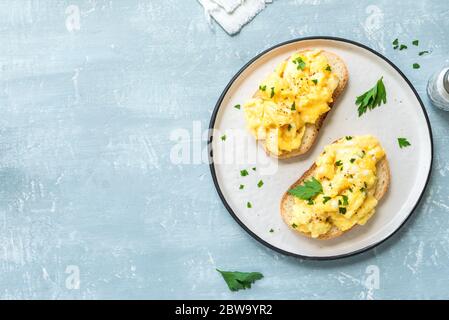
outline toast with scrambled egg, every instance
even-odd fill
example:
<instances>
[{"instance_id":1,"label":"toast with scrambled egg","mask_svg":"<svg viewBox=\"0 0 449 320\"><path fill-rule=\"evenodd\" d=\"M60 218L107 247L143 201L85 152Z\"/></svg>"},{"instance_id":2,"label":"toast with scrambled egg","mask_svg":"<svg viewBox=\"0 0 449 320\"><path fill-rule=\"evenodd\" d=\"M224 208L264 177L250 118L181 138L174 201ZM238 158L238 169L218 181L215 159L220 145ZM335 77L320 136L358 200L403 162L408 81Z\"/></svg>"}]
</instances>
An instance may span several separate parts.
<instances>
[{"instance_id":1,"label":"toast with scrambled egg","mask_svg":"<svg viewBox=\"0 0 449 320\"><path fill-rule=\"evenodd\" d=\"M326 147L317 160L289 189L282 198L280 208L283 221L294 230L308 237L320 239L330 239L338 237L351 229L356 225L364 225L373 215L378 202L388 190L390 179L389 165L385 153L377 139L372 136L363 136L345 137Z\"/></svg>"},{"instance_id":2,"label":"toast with scrambled egg","mask_svg":"<svg viewBox=\"0 0 449 320\"><path fill-rule=\"evenodd\" d=\"M248 128L257 140L261 142L268 155L281 159L285 159L304 154L312 147L325 118L337 99L343 92L350 77L346 66L342 59L335 54L327 51L315 49L308 49L297 52L278 65L275 71L268 76L259 86L258 90L244 106L245 116Z\"/></svg>"}]
</instances>

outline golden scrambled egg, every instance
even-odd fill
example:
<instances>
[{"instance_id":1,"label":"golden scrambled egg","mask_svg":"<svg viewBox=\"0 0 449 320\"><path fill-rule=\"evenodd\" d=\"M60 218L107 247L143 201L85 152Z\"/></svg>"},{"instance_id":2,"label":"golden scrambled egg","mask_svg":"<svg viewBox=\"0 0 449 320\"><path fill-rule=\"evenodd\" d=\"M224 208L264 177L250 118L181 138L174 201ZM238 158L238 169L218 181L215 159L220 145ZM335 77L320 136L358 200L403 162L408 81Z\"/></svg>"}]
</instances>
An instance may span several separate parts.
<instances>
[{"instance_id":1,"label":"golden scrambled egg","mask_svg":"<svg viewBox=\"0 0 449 320\"><path fill-rule=\"evenodd\" d=\"M314 124L321 115L329 111L329 104L333 101L332 97L339 81L338 77L333 73L325 55L321 54L321 50L314 50L299 54L294 54L287 60L279 64L275 70L259 86L258 94L244 105L245 115L248 127L256 139L265 139L267 149L277 155L297 149L301 144L306 124Z\"/></svg>"},{"instance_id":2,"label":"golden scrambled egg","mask_svg":"<svg viewBox=\"0 0 449 320\"><path fill-rule=\"evenodd\" d=\"M348 230L356 224L364 225L374 213L377 201L374 195L377 181L376 170L376 163L386 155L377 139L369 135L364 136L350 136L340 139L335 144L327 145L315 163L317 167L313 177L321 183L323 192L309 201L295 198L293 227L305 233L309 233L315 238L326 233L334 226L343 231Z\"/></svg>"}]
</instances>

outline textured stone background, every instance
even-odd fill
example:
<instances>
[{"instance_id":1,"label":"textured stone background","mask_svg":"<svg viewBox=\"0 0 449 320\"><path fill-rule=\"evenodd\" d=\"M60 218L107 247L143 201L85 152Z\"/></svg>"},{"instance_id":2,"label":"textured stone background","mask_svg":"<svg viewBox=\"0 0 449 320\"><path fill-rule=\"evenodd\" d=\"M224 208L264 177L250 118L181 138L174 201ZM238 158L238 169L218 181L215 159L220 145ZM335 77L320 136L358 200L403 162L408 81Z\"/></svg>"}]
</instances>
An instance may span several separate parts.
<instances>
[{"instance_id":1,"label":"textured stone background","mask_svg":"<svg viewBox=\"0 0 449 320\"><path fill-rule=\"evenodd\" d=\"M198 3L194 0L72 1L4 1L0 6L0 299L29 298L272 298L449 298L449 113L435 110L429 103L425 93L426 82L431 73L449 61L449 1L360 1L278 0L271 4L235 37L228 36L217 26L211 30ZM311 262L282 256L262 246L245 233L228 214L217 196L206 164L175 165L170 161L171 131L184 128L191 132L194 120L206 128L215 102L232 75L253 56L272 45L292 38L312 35L327 35L344 37L361 42L383 53L401 68L414 84L424 101L432 124L435 143L434 167L430 185L415 215L398 234L378 248L352 258L328 262ZM225 269L263 272L266 277L249 290L231 294L215 270L216 266ZM365 284L374 269L379 271L379 288L369 289ZM392 50L391 41L397 37L410 46L402 52ZM429 56L417 57L417 51L426 49L433 51ZM414 38L420 40L420 49L409 45ZM421 70L412 70L413 62L421 63ZM199 143L193 135L188 143Z\"/></svg>"}]
</instances>

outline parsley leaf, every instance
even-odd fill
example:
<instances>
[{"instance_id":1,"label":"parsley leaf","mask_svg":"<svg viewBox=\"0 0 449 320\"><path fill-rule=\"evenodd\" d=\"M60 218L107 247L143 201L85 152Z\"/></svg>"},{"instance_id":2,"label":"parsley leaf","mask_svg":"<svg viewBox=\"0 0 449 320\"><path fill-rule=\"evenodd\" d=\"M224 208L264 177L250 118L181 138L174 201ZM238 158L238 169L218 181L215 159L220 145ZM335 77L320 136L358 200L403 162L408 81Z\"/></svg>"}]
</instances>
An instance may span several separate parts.
<instances>
[{"instance_id":1,"label":"parsley leaf","mask_svg":"<svg viewBox=\"0 0 449 320\"><path fill-rule=\"evenodd\" d=\"M315 178L313 176L311 180L305 181L303 185L300 185L294 188L289 190L288 193L303 200L310 200L310 199L323 191L321 183Z\"/></svg>"},{"instance_id":2,"label":"parsley leaf","mask_svg":"<svg viewBox=\"0 0 449 320\"><path fill-rule=\"evenodd\" d=\"M401 149L405 147L407 147L411 145L409 141L405 138L398 138L398 142L399 146Z\"/></svg>"},{"instance_id":3,"label":"parsley leaf","mask_svg":"<svg viewBox=\"0 0 449 320\"><path fill-rule=\"evenodd\" d=\"M216 269L222 276L226 283L228 287L231 291L237 291L243 289L249 289L254 282L263 278L262 274L258 272L248 272L228 271L224 271Z\"/></svg>"},{"instance_id":4,"label":"parsley leaf","mask_svg":"<svg viewBox=\"0 0 449 320\"><path fill-rule=\"evenodd\" d=\"M306 66L306 64L301 57L298 57L292 61L294 62L292 63L297 64L297 70L302 69L300 70L304 70Z\"/></svg>"},{"instance_id":5,"label":"parsley leaf","mask_svg":"<svg viewBox=\"0 0 449 320\"><path fill-rule=\"evenodd\" d=\"M342 161L340 160L339 160L335 162L336 167L337 166L341 166L342 165Z\"/></svg>"},{"instance_id":6,"label":"parsley leaf","mask_svg":"<svg viewBox=\"0 0 449 320\"><path fill-rule=\"evenodd\" d=\"M262 86L260 84L259 89L259 90L264 91L266 90L266 85Z\"/></svg>"},{"instance_id":7,"label":"parsley leaf","mask_svg":"<svg viewBox=\"0 0 449 320\"><path fill-rule=\"evenodd\" d=\"M297 225L294 223L292 223L291 227L292 225L292 228L297 228Z\"/></svg>"},{"instance_id":8,"label":"parsley leaf","mask_svg":"<svg viewBox=\"0 0 449 320\"><path fill-rule=\"evenodd\" d=\"M226 135L222 135L221 138L222 141L225 141L226 139Z\"/></svg>"},{"instance_id":9,"label":"parsley leaf","mask_svg":"<svg viewBox=\"0 0 449 320\"><path fill-rule=\"evenodd\" d=\"M339 213L341 214L345 214L346 212L346 208L342 207L339 207Z\"/></svg>"},{"instance_id":10,"label":"parsley leaf","mask_svg":"<svg viewBox=\"0 0 449 320\"><path fill-rule=\"evenodd\" d=\"M271 87L270 99L271 97L272 99L275 94L274 89L274 87Z\"/></svg>"},{"instance_id":11,"label":"parsley leaf","mask_svg":"<svg viewBox=\"0 0 449 320\"><path fill-rule=\"evenodd\" d=\"M296 110L295 100L291 106L291 110L294 111Z\"/></svg>"},{"instance_id":12,"label":"parsley leaf","mask_svg":"<svg viewBox=\"0 0 449 320\"><path fill-rule=\"evenodd\" d=\"M323 199L323 204L324 204L330 200L331 198L332 197L324 196Z\"/></svg>"},{"instance_id":13,"label":"parsley leaf","mask_svg":"<svg viewBox=\"0 0 449 320\"><path fill-rule=\"evenodd\" d=\"M257 185L260 189L263 185L265 183L261 180L260 180Z\"/></svg>"},{"instance_id":14,"label":"parsley leaf","mask_svg":"<svg viewBox=\"0 0 449 320\"><path fill-rule=\"evenodd\" d=\"M421 66L417 63L414 63L413 65L413 69L419 69L420 67Z\"/></svg>"},{"instance_id":15,"label":"parsley leaf","mask_svg":"<svg viewBox=\"0 0 449 320\"><path fill-rule=\"evenodd\" d=\"M240 191L242 189L244 189L244 185L242 183L239 187Z\"/></svg>"},{"instance_id":16,"label":"parsley leaf","mask_svg":"<svg viewBox=\"0 0 449 320\"><path fill-rule=\"evenodd\" d=\"M234 106L234 108L239 109L242 107L240 106L242 105L238 104Z\"/></svg>"},{"instance_id":17,"label":"parsley leaf","mask_svg":"<svg viewBox=\"0 0 449 320\"><path fill-rule=\"evenodd\" d=\"M417 55L422 56L426 54L430 53L430 52L426 50L424 51L419 52L419 54Z\"/></svg>"},{"instance_id":18,"label":"parsley leaf","mask_svg":"<svg viewBox=\"0 0 449 320\"><path fill-rule=\"evenodd\" d=\"M345 139L348 140L352 140L353 137L351 136L346 136Z\"/></svg>"},{"instance_id":19,"label":"parsley leaf","mask_svg":"<svg viewBox=\"0 0 449 320\"><path fill-rule=\"evenodd\" d=\"M343 205L347 206L348 204L348 196L344 195L342 195L343 201Z\"/></svg>"},{"instance_id":20,"label":"parsley leaf","mask_svg":"<svg viewBox=\"0 0 449 320\"><path fill-rule=\"evenodd\" d=\"M355 158L351 158L350 161L352 163L354 163L356 159Z\"/></svg>"},{"instance_id":21,"label":"parsley leaf","mask_svg":"<svg viewBox=\"0 0 449 320\"><path fill-rule=\"evenodd\" d=\"M419 40L415 40L411 42L413 43L412 44L416 46L420 45L419 44Z\"/></svg>"},{"instance_id":22,"label":"parsley leaf","mask_svg":"<svg viewBox=\"0 0 449 320\"><path fill-rule=\"evenodd\" d=\"M274 232L274 229L270 229L269 232L272 233Z\"/></svg>"},{"instance_id":23,"label":"parsley leaf","mask_svg":"<svg viewBox=\"0 0 449 320\"><path fill-rule=\"evenodd\" d=\"M243 170L242 171L241 169L240 174L242 177L247 176L249 175L248 171L245 169Z\"/></svg>"},{"instance_id":24,"label":"parsley leaf","mask_svg":"<svg viewBox=\"0 0 449 320\"><path fill-rule=\"evenodd\" d=\"M316 86L318 82L318 80L316 79L312 79L312 81Z\"/></svg>"},{"instance_id":25,"label":"parsley leaf","mask_svg":"<svg viewBox=\"0 0 449 320\"><path fill-rule=\"evenodd\" d=\"M387 95L385 87L383 81L383 76L377 82L375 86L360 96L358 96L355 103L358 105L358 111L359 117L364 114L368 110L372 110L383 103L385 104L387 101Z\"/></svg>"},{"instance_id":26,"label":"parsley leaf","mask_svg":"<svg viewBox=\"0 0 449 320\"><path fill-rule=\"evenodd\" d=\"M247 202L247 208L252 208L252 206L251 202Z\"/></svg>"},{"instance_id":27,"label":"parsley leaf","mask_svg":"<svg viewBox=\"0 0 449 320\"><path fill-rule=\"evenodd\" d=\"M408 48L406 45L402 44L401 44L399 48L400 52L401 51Z\"/></svg>"},{"instance_id":28,"label":"parsley leaf","mask_svg":"<svg viewBox=\"0 0 449 320\"><path fill-rule=\"evenodd\" d=\"M328 66L324 69L327 71L331 72L332 69L331 69L330 65L326 65Z\"/></svg>"},{"instance_id":29,"label":"parsley leaf","mask_svg":"<svg viewBox=\"0 0 449 320\"><path fill-rule=\"evenodd\" d=\"M395 46L398 46L399 42L399 39L397 38L391 43Z\"/></svg>"}]
</instances>

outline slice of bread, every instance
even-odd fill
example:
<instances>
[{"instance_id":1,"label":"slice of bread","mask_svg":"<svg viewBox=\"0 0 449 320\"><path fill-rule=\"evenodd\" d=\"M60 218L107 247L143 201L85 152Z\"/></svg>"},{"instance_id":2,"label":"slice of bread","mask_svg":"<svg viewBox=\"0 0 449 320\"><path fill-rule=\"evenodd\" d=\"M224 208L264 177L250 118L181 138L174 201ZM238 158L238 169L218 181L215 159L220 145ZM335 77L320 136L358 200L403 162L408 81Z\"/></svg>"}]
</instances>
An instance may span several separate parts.
<instances>
[{"instance_id":1,"label":"slice of bread","mask_svg":"<svg viewBox=\"0 0 449 320\"><path fill-rule=\"evenodd\" d=\"M378 200L382 198L388 189L390 182L390 173L387 159L385 155L376 165L377 171L377 176L378 180L375 188L372 192L374 197ZM285 223L292 229L299 233L308 237L312 237L310 233L304 233L292 227L293 219L293 207L295 203L295 197L285 192L281 200L280 209L281 215ZM322 239L322 240L335 238L351 230L352 228L345 231L340 230L334 226L326 233L320 236L316 239ZM316 169L315 163L287 190L289 190L301 184L313 175Z\"/></svg>"},{"instance_id":2,"label":"slice of bread","mask_svg":"<svg viewBox=\"0 0 449 320\"><path fill-rule=\"evenodd\" d=\"M306 124L305 130L300 147L289 152L284 152L278 155L271 152L266 148L265 140L259 140L268 155L280 159L285 159L305 154L313 145L317 137L324 120L329 112L329 111L320 116L317 120L315 124ZM328 106L332 109L337 99L343 92L349 79L349 74L346 65L340 57L333 53L322 50L321 54L325 55L332 70L332 72L336 74L339 79L338 85L333 93L333 102ZM297 52L300 54L308 51L312 51L312 49L306 49ZM253 98L258 98L260 90L258 90L253 96Z\"/></svg>"}]
</instances>

